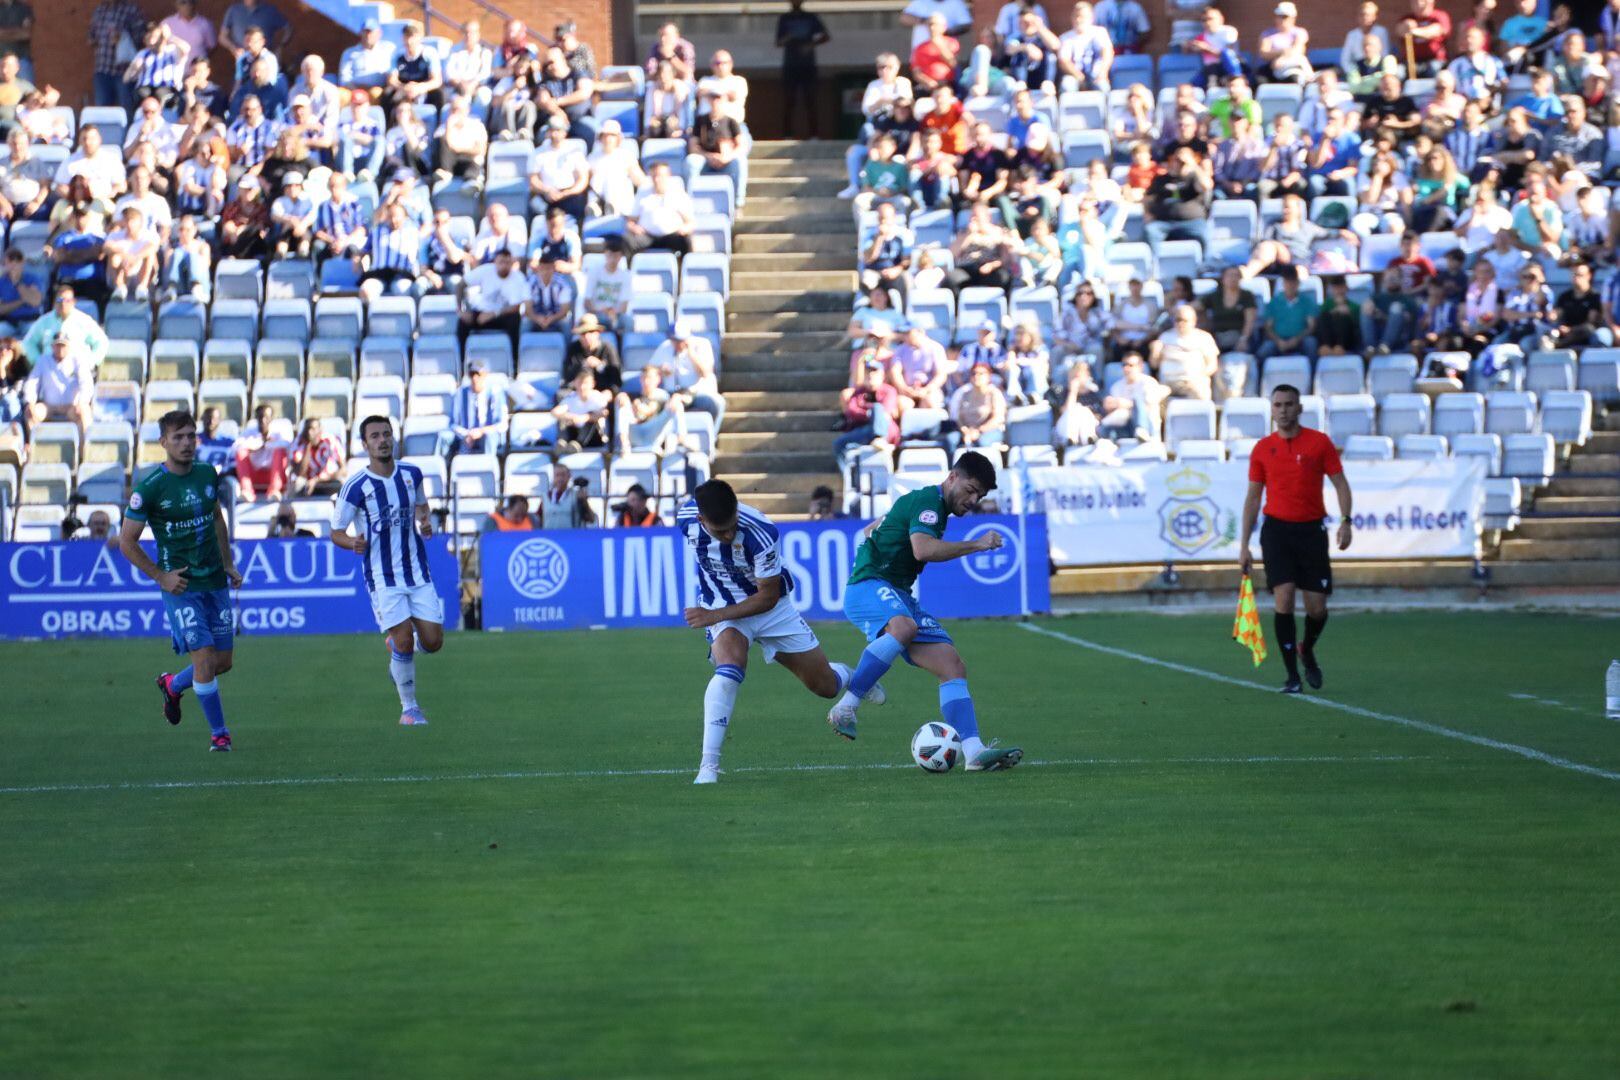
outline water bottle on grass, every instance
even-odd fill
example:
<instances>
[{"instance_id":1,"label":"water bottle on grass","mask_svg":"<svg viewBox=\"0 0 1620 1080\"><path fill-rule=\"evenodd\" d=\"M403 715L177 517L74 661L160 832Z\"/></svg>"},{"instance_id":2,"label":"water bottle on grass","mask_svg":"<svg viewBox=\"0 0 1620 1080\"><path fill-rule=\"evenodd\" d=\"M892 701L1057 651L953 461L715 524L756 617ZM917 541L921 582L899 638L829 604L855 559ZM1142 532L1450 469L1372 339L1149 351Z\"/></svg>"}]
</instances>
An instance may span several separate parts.
<instances>
[{"instance_id":1,"label":"water bottle on grass","mask_svg":"<svg viewBox=\"0 0 1620 1080\"><path fill-rule=\"evenodd\" d=\"M1620 659L1612 661L1607 671L1606 684L1606 718L1613 720L1620 720Z\"/></svg>"}]
</instances>

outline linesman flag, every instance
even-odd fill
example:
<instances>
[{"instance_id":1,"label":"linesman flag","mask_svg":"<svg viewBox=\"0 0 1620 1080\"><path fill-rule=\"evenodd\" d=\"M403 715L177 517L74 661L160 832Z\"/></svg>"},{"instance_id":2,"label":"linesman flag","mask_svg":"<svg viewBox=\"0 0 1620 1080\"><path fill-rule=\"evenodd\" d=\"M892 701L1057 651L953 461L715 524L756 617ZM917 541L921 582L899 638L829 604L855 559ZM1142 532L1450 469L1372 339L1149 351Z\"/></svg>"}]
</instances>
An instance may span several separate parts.
<instances>
[{"instance_id":1,"label":"linesman flag","mask_svg":"<svg viewBox=\"0 0 1620 1080\"><path fill-rule=\"evenodd\" d=\"M1259 667L1267 655L1267 648L1259 617L1252 580L1248 574L1243 574L1233 629L1233 638L1241 645L1247 647L1252 655L1254 666Z\"/></svg>"}]
</instances>

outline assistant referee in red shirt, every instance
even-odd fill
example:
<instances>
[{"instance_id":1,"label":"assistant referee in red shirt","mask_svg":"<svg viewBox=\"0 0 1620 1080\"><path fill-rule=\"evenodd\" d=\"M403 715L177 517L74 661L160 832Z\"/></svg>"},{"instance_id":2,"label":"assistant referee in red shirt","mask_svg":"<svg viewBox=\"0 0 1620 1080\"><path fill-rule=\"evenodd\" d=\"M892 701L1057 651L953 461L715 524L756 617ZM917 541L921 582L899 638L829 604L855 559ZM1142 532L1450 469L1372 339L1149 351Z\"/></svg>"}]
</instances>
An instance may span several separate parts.
<instances>
[{"instance_id":1,"label":"assistant referee in red shirt","mask_svg":"<svg viewBox=\"0 0 1620 1080\"><path fill-rule=\"evenodd\" d=\"M1258 441L1250 457L1249 487L1243 510L1240 559L1243 572L1249 574L1253 561L1249 543L1265 495L1265 519L1259 535L1268 585L1275 599L1274 630L1288 674L1283 693L1301 693L1299 662L1303 660L1305 677L1313 689L1321 688L1324 679L1314 651L1327 619L1327 597L1333 591L1323 496L1324 477L1333 485L1339 504L1338 548L1345 551L1351 544L1352 495L1336 449L1326 434L1300 426L1301 402L1299 389L1284 383L1271 393L1273 433ZM1295 591L1303 593L1306 631L1296 653Z\"/></svg>"}]
</instances>

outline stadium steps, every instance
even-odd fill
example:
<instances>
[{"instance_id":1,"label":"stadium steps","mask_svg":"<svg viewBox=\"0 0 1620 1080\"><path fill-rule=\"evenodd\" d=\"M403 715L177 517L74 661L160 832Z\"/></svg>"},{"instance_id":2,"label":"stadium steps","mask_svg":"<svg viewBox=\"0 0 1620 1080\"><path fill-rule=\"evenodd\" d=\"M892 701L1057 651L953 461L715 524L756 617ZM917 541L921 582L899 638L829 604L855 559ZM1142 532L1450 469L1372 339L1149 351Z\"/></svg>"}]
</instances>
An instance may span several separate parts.
<instances>
[{"instance_id":1,"label":"stadium steps","mask_svg":"<svg viewBox=\"0 0 1620 1080\"><path fill-rule=\"evenodd\" d=\"M1500 559L1505 560L1527 560L1542 561L1565 560L1620 560L1620 541L1615 522L1609 520L1606 536L1554 539L1521 537L1521 530L1515 530L1511 537L1500 543Z\"/></svg>"},{"instance_id":2,"label":"stadium steps","mask_svg":"<svg viewBox=\"0 0 1620 1080\"><path fill-rule=\"evenodd\" d=\"M734 291L728 302L728 332L768 332L787 333L835 331L847 328L850 317L848 310L829 311L823 310L796 310L767 312L741 311L731 305L739 301L739 294ZM742 302L746 303L746 294L742 294ZM791 275L783 274L784 280Z\"/></svg>"},{"instance_id":3,"label":"stadium steps","mask_svg":"<svg viewBox=\"0 0 1620 1080\"><path fill-rule=\"evenodd\" d=\"M1593 539L1603 539L1620 537L1620 516L1605 517L1601 516L1582 517L1572 516L1542 516L1538 513L1521 517L1520 523L1510 536L1514 540L1532 540L1539 541Z\"/></svg>"},{"instance_id":4,"label":"stadium steps","mask_svg":"<svg viewBox=\"0 0 1620 1080\"><path fill-rule=\"evenodd\" d=\"M847 382L848 353L843 341L854 283L853 219L848 205L835 197L844 184L843 147L835 142L758 141L751 148L749 200L734 224L731 290L727 300L727 330L721 384L729 407L716 449L716 473L730 480L750 504L775 517L802 516L809 493L821 483L837 489L839 478L832 469L831 427L838 410L838 390Z\"/></svg>"},{"instance_id":5,"label":"stadium steps","mask_svg":"<svg viewBox=\"0 0 1620 1080\"><path fill-rule=\"evenodd\" d=\"M839 349L825 352L756 352L727 358L727 368L729 372L774 372L784 370L792 370L834 373L841 379L847 376L850 361Z\"/></svg>"},{"instance_id":6,"label":"stadium steps","mask_svg":"<svg viewBox=\"0 0 1620 1080\"><path fill-rule=\"evenodd\" d=\"M839 343L845 339L842 329L836 331L804 331L788 334L779 330L765 331L739 331L728 333L725 337L727 365L733 355L801 353L807 351L840 353Z\"/></svg>"},{"instance_id":7,"label":"stadium steps","mask_svg":"<svg viewBox=\"0 0 1620 1080\"><path fill-rule=\"evenodd\" d=\"M845 248L837 251L818 251L782 252L762 251L748 252L740 250L733 254L731 265L734 275L762 272L775 276L787 271L810 270L842 270L853 273L858 262L852 249ZM739 249L745 246L739 238L737 242Z\"/></svg>"},{"instance_id":8,"label":"stadium steps","mask_svg":"<svg viewBox=\"0 0 1620 1080\"><path fill-rule=\"evenodd\" d=\"M850 295L855 286L855 271L851 269L822 269L815 266L793 270L793 280L806 289L818 292L828 292L837 296L846 309L849 305ZM779 266L763 270L737 271L734 265L731 282L732 289L767 295L780 288L785 268Z\"/></svg>"},{"instance_id":9,"label":"stadium steps","mask_svg":"<svg viewBox=\"0 0 1620 1080\"><path fill-rule=\"evenodd\" d=\"M747 255L767 253L791 253L795 254L814 253L843 256L853 260L855 241L853 219L846 213L832 231L799 233L792 228L774 232L733 232L734 255ZM742 211L744 220L752 208L751 204Z\"/></svg>"},{"instance_id":10,"label":"stadium steps","mask_svg":"<svg viewBox=\"0 0 1620 1080\"><path fill-rule=\"evenodd\" d=\"M829 283L818 280L827 276L822 271L798 271L790 274L762 275L747 275L755 279L764 278L769 280L755 282L756 288L750 289L734 277L729 308L734 314L785 314L800 315L837 313L840 325L848 325L853 281L851 274L834 272L833 276L839 279L831 288L821 287ZM802 289L782 289L778 287L790 279Z\"/></svg>"}]
</instances>

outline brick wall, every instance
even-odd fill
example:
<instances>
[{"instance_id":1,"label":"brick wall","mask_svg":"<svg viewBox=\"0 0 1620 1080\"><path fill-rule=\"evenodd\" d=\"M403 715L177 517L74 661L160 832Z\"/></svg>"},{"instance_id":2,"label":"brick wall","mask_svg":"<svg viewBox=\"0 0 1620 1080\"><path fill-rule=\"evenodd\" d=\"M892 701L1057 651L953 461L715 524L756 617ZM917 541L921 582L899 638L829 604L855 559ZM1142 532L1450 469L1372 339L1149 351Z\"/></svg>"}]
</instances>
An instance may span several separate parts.
<instances>
[{"instance_id":1,"label":"brick wall","mask_svg":"<svg viewBox=\"0 0 1620 1080\"><path fill-rule=\"evenodd\" d=\"M76 107L90 102L92 65L86 33L91 13L99 0L33 0L36 16L33 50L37 81L54 85L61 91L63 104ZM629 20L621 12L631 0L592 3L587 0L564 0L559 4L520 0L508 0L499 6L548 35L556 23L571 18L579 24L581 37L593 47L601 64L613 63L615 26L621 26L628 34ZM356 42L354 34L295 0L274 0L295 27L290 50L297 58L312 51L323 56L334 74L342 51ZM457 37L456 24L473 14L483 15L486 39L499 36L501 19L482 11L472 0L430 0L435 19L432 32L444 36ZM175 10L171 0L135 0L138 7L152 18L165 18ZM217 24L232 0L199 0L198 11ZM220 50L213 58L216 81L228 84L230 55ZM403 0L394 6L399 18L422 18L420 0Z\"/></svg>"}]
</instances>

